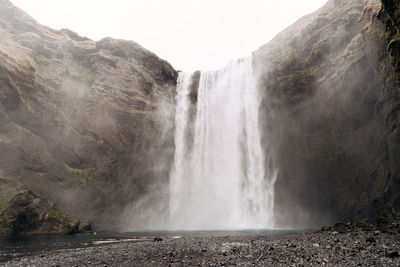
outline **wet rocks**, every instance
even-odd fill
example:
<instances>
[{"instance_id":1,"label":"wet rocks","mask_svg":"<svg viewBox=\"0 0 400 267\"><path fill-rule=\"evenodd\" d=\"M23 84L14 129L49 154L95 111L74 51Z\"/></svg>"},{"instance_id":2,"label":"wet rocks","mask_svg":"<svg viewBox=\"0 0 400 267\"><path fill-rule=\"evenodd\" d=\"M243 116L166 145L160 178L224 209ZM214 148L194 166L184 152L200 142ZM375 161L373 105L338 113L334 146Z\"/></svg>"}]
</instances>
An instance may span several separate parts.
<instances>
[{"instance_id":1,"label":"wet rocks","mask_svg":"<svg viewBox=\"0 0 400 267\"><path fill-rule=\"evenodd\" d=\"M55 264L75 266L87 265L89 259L92 265L100 266L105 263L110 266L123 265L174 265L178 266L185 265L231 266L235 265L276 266L366 266L374 265L383 266L396 266L400 264L400 259L399 255L400 245L398 241L400 237L399 233L379 233L374 235L375 243L368 242L371 232L356 228L349 228L345 233L332 235L332 230L309 233L289 234L257 235L217 237L196 236L192 235L178 238L163 237L163 242L156 242L148 241L119 244L107 244L91 248L59 250L51 252L38 252L34 255L11 259L6 263L13 266L23 266L29 263L42 266L50 266Z\"/></svg>"},{"instance_id":2,"label":"wet rocks","mask_svg":"<svg viewBox=\"0 0 400 267\"><path fill-rule=\"evenodd\" d=\"M386 253L386 256L392 258L398 258L399 256L399 252L397 251L390 251Z\"/></svg>"},{"instance_id":3,"label":"wet rocks","mask_svg":"<svg viewBox=\"0 0 400 267\"><path fill-rule=\"evenodd\" d=\"M3 216L7 217L10 225L11 226L9 234L16 235L48 234L71 234L81 232L86 232L91 230L91 223L80 223L79 219L73 217L59 210L55 205L55 204L39 197L30 191L27 190L16 195L10 202L9 206L4 213Z\"/></svg>"},{"instance_id":4,"label":"wet rocks","mask_svg":"<svg viewBox=\"0 0 400 267\"><path fill-rule=\"evenodd\" d=\"M370 238L369 236L366 240L366 242L371 243L376 243L376 242L375 238L374 238L370 236Z\"/></svg>"}]
</instances>

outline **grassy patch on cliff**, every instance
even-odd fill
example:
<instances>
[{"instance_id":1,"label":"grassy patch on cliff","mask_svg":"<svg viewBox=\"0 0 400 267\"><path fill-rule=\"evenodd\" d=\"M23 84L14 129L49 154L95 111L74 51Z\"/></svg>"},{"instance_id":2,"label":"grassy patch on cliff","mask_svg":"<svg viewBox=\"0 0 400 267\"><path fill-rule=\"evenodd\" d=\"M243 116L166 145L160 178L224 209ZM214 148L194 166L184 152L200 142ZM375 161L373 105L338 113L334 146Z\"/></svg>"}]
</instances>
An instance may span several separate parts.
<instances>
[{"instance_id":1,"label":"grassy patch on cliff","mask_svg":"<svg viewBox=\"0 0 400 267\"><path fill-rule=\"evenodd\" d=\"M88 184L92 183L95 179L95 177L93 174L94 169L93 168L87 169L80 169L74 168L64 163L64 167L65 167L67 172L78 179L80 183L85 185Z\"/></svg>"},{"instance_id":2,"label":"grassy patch on cliff","mask_svg":"<svg viewBox=\"0 0 400 267\"><path fill-rule=\"evenodd\" d=\"M47 209L40 207L35 207L36 211L41 214L46 215L55 219L60 222L66 222L70 223L73 219L72 217L58 210L52 209Z\"/></svg>"}]
</instances>

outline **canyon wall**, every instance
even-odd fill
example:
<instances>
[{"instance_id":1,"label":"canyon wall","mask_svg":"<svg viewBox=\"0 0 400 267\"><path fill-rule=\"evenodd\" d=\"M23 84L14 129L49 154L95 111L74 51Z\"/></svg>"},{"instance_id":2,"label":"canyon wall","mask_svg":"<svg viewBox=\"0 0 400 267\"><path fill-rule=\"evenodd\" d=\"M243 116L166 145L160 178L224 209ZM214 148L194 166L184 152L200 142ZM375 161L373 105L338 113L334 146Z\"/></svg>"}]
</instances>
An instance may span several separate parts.
<instances>
[{"instance_id":1,"label":"canyon wall","mask_svg":"<svg viewBox=\"0 0 400 267\"><path fill-rule=\"evenodd\" d=\"M386 215L395 210L399 210L398 168L400 157L396 153L398 146L394 140L393 132L396 128L393 124L398 121L396 103L398 88L386 48L385 26L382 22L381 5L380 1L354 0L350 1L332 0L318 11L303 18L275 37L272 41L255 52L256 68L259 74L259 87L264 96L261 109L263 128L264 143L270 142L274 144L276 157L275 162L280 169L275 190L276 201L275 209L277 226L317 227L340 220L347 221Z\"/></svg>"},{"instance_id":2,"label":"canyon wall","mask_svg":"<svg viewBox=\"0 0 400 267\"><path fill-rule=\"evenodd\" d=\"M173 156L173 123L174 101L177 73L168 63L134 42L107 38L95 42L67 30L57 31L41 25L6 0L0 0L0 192L1 212L4 218L11 200L18 194L29 192L53 203L61 210L84 220L90 220L102 228L114 228L125 206L147 192L150 185L161 181L168 183L168 175Z\"/></svg>"},{"instance_id":3,"label":"canyon wall","mask_svg":"<svg viewBox=\"0 0 400 267\"><path fill-rule=\"evenodd\" d=\"M152 196L167 209L169 174L174 155L174 121L177 72L166 62L134 42L107 38L95 42L67 30L57 31L41 25L6 0L0 1L0 231L18 231L22 226L15 219L34 214L34 218L52 218L59 223L66 221L71 227L52 227L66 233L76 226L76 219L93 221L98 228L117 228L121 220L121 216L143 196ZM264 165L268 168L277 167L279 171L275 188L274 224L279 227L311 228L335 222L383 216L400 211L400 133L398 128L400 105L399 89L400 73L400 4L390 0L330 0L323 8L304 17L252 54L262 100L260 111L262 142L265 152L272 155ZM190 93L191 102L196 105L198 88L194 86ZM25 227L22 232L36 232Z\"/></svg>"}]
</instances>

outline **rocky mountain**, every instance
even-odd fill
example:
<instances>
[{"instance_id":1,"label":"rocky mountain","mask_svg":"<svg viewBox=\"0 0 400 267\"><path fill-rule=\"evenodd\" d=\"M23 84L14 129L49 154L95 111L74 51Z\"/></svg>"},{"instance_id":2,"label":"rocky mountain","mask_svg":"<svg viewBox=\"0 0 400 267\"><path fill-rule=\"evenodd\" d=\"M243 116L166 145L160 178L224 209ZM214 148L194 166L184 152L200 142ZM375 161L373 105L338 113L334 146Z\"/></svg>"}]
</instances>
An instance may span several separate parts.
<instances>
[{"instance_id":1,"label":"rocky mountain","mask_svg":"<svg viewBox=\"0 0 400 267\"><path fill-rule=\"evenodd\" d=\"M0 215L3 232L19 231L15 225L19 218L43 217L62 211L84 220L89 220L104 228L114 227L125 206L146 192L151 184L168 179L169 166L173 157L173 118L173 112L167 112L173 106L177 73L168 63L134 42L107 38L95 42L68 30L57 31L41 25L6 0L0 0L0 197ZM15 205L20 207L20 213L15 214ZM34 228L23 232L38 232ZM38 205L39 202L52 204Z\"/></svg>"},{"instance_id":2,"label":"rocky mountain","mask_svg":"<svg viewBox=\"0 0 400 267\"><path fill-rule=\"evenodd\" d=\"M395 78L398 73L398 55L395 44L398 36L399 10L394 8L396 1L383 1L383 9L379 0L331 0L318 11L301 19L254 53L260 89L263 93L261 112L263 120L263 132L264 142L273 142L275 149L275 163L279 169L275 195L277 225L314 227L340 220L353 220L385 215L391 212L400 210L400 175L399 132L397 128L399 107L398 88ZM389 37L388 54L385 31ZM395 71L390 63L391 58Z\"/></svg>"},{"instance_id":3,"label":"rocky mountain","mask_svg":"<svg viewBox=\"0 0 400 267\"><path fill-rule=\"evenodd\" d=\"M107 38L95 42L68 30L58 31L42 26L6 0L0 1L0 233L75 232L89 227L79 221L93 221L99 228L115 228L121 220L125 207L156 189L158 202L167 205L165 191L157 189L168 184L168 175L174 154L174 102L177 72L166 62L134 42ZM274 155L264 166L276 166L279 171L275 191L275 216L277 225L291 227L317 227L340 220L353 220L383 216L400 210L400 132L398 128L400 105L399 87L400 77L400 4L393 0L330 0L320 10L304 17L252 54L262 98L260 111L262 122L262 142L266 152ZM196 104L197 88L193 87L189 97Z\"/></svg>"}]
</instances>

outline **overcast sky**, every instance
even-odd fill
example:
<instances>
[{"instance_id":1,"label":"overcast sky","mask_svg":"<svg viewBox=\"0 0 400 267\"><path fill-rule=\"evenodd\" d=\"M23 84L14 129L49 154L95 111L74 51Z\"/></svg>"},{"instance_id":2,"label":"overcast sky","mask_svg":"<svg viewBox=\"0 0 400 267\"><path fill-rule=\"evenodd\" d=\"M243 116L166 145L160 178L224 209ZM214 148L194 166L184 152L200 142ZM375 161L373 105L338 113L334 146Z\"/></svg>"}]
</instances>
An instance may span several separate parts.
<instances>
[{"instance_id":1,"label":"overcast sky","mask_svg":"<svg viewBox=\"0 0 400 267\"><path fill-rule=\"evenodd\" d=\"M21 8L42 24L56 29L67 28L94 40L98 40L104 37L111 37L136 41L147 49L170 62L177 70L191 71L199 69L206 70L221 68L231 60L249 55L260 46L266 43L278 33L301 17L320 8L328 0L308 0L304 1L294 0L279 1L275 0L33 0L10 0L17 6Z\"/></svg>"}]
</instances>

